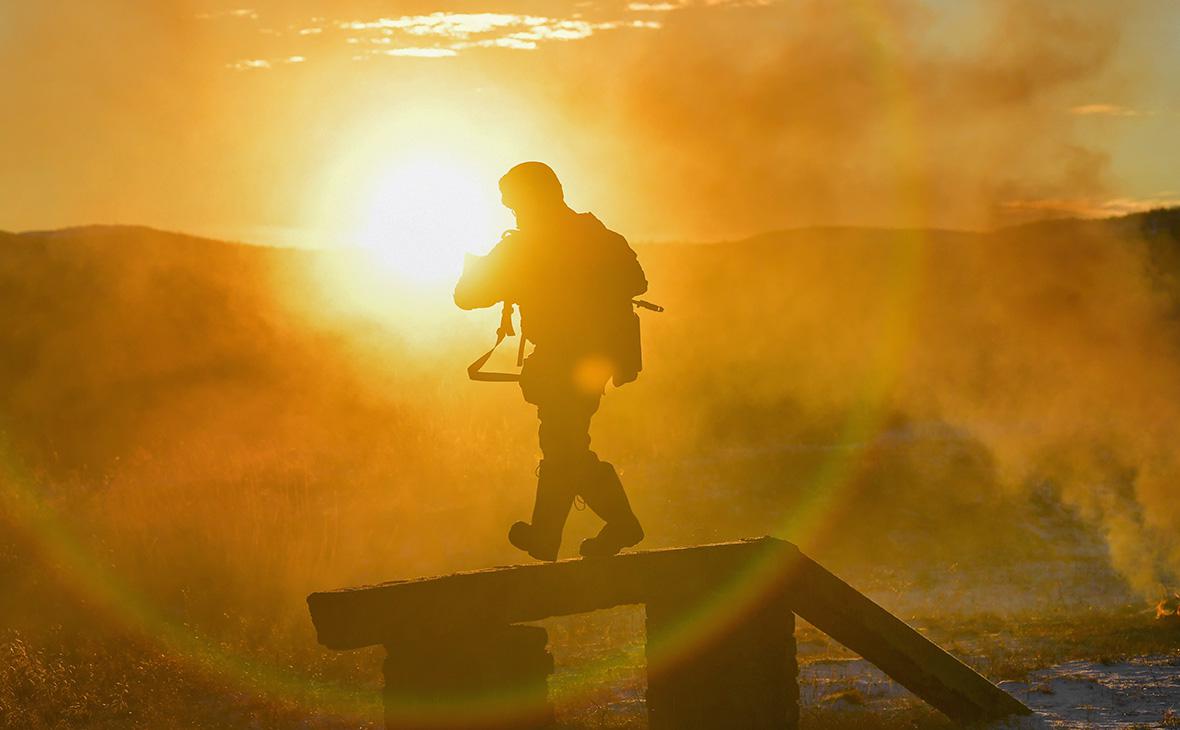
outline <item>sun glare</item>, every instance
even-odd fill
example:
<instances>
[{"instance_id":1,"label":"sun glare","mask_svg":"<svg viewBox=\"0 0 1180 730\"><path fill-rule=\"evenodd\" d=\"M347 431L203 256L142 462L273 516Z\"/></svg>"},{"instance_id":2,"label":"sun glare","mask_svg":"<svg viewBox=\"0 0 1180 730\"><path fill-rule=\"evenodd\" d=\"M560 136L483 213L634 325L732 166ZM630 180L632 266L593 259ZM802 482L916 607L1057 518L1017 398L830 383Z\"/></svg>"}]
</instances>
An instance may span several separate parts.
<instances>
[{"instance_id":1,"label":"sun glare","mask_svg":"<svg viewBox=\"0 0 1180 730\"><path fill-rule=\"evenodd\" d=\"M460 273L464 251L485 248L497 235L499 201L494 180L489 183L474 169L444 157L422 155L393 163L375 172L357 221L358 227L353 236L354 241L372 255L376 263L402 279L419 284L431 284L454 280Z\"/></svg>"},{"instance_id":2,"label":"sun glare","mask_svg":"<svg viewBox=\"0 0 1180 730\"><path fill-rule=\"evenodd\" d=\"M456 314L449 293L461 272L465 253L485 254L499 241L501 233L515 224L511 213L500 204L498 178L523 155L543 155L548 152L517 138L510 124L502 127L510 131L489 135L487 123L477 125L461 108L439 101L435 106L390 112L381 103L369 110L358 110L356 126L341 129L321 168L308 178L301 220L325 249L335 249L337 254L316 258L310 273L320 294L313 308L318 316L353 315L376 318L402 328L442 322ZM295 295L307 299L305 291Z\"/></svg>"}]
</instances>

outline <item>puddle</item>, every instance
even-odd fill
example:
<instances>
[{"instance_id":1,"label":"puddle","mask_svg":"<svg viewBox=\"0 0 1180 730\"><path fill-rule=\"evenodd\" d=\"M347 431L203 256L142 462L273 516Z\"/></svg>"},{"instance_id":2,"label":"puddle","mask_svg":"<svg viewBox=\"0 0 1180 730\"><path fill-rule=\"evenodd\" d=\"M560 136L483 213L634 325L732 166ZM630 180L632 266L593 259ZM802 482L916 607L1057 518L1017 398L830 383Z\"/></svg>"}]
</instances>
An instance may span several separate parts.
<instances>
[{"instance_id":1,"label":"puddle","mask_svg":"<svg viewBox=\"0 0 1180 730\"><path fill-rule=\"evenodd\" d=\"M1003 682L1000 686L1024 702L1043 720L1042 726L1054 728L1107 728L1180 727L1180 653L1166 656L1147 656L1110 664L1076 661L1033 672L1027 682Z\"/></svg>"},{"instance_id":2,"label":"puddle","mask_svg":"<svg viewBox=\"0 0 1180 730\"><path fill-rule=\"evenodd\" d=\"M999 728L1092 728L1103 729L1180 727L1180 653L1164 656L1147 656L1110 664L1081 661L1073 661L1031 673L1028 682L1000 682L1001 687L1019 699L1036 712L1036 718L999 724ZM864 659L835 659L810 662L800 666L801 703L805 706L825 706L832 709L894 709L919 700Z\"/></svg>"}]
</instances>

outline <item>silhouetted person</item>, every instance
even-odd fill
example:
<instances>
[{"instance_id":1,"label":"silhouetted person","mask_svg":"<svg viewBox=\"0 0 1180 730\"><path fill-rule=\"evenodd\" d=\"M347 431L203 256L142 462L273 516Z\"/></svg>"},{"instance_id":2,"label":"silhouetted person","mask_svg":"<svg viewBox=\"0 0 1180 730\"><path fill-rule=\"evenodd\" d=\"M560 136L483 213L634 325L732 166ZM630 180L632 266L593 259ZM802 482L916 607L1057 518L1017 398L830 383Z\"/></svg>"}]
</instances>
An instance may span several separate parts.
<instances>
[{"instance_id":1,"label":"silhouetted person","mask_svg":"<svg viewBox=\"0 0 1180 730\"><path fill-rule=\"evenodd\" d=\"M469 257L453 296L457 305L465 310L515 302L520 310L522 335L536 347L524 363L519 383L525 400L538 408L541 460L532 523L516 522L509 532L509 542L540 560L556 560L564 524L577 495L606 523L597 536L583 541L580 551L583 556L606 556L638 543L644 536L614 468L591 451L589 429L608 380L613 377L617 385L634 378L638 371L638 329L629 343L633 298L648 289L644 274L629 244L590 213L576 213L565 204L562 187L553 170L541 162L526 162L512 168L499 182L503 204L514 212L518 228L508 232L486 257Z\"/></svg>"}]
</instances>

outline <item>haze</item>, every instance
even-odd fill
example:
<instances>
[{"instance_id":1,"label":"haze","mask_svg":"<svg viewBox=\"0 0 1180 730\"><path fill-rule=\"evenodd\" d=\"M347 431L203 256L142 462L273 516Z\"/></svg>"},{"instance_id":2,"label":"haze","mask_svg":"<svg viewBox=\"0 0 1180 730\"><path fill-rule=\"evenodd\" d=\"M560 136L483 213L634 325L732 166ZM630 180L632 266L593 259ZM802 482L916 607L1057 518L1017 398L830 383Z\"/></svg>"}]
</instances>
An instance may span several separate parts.
<instances>
[{"instance_id":1,"label":"haze","mask_svg":"<svg viewBox=\"0 0 1180 730\"><path fill-rule=\"evenodd\" d=\"M1180 5L1166 0L1058 3L877 1L847 4L731 0L653 2L326 2L111 2L6 2L0 5L0 80L7 110L0 122L0 230L46 229L88 223L135 223L247 241L302 245L354 244L371 234L356 224L389 199L381 186L407 160L443 160L487 196L438 203L476 222L444 233L462 235L469 250L487 246L509 222L498 209L494 181L509 165L523 159L545 159L566 178L572 201L637 240L709 240L814 224L979 228L1048 215L1124 213L1176 202L1180 89L1172 77L1180 61Z\"/></svg>"},{"instance_id":2,"label":"haze","mask_svg":"<svg viewBox=\"0 0 1180 730\"><path fill-rule=\"evenodd\" d=\"M658 0L651 2L310 0L98 2L0 0L0 658L0 726L155 727L378 727L376 654L332 654L316 645L304 598L312 591L520 562L505 534L531 508L538 455L536 412L512 385L469 382L463 368L494 341L498 310L459 311L450 295L466 252L486 252L514 222L500 203L496 180L515 162L540 159L554 166L576 211L590 211L633 243L662 314L642 311L643 376L606 398L593 426L593 447L621 470L649 548L680 547L766 535L788 540L995 680L1027 679L1029 701L1052 699L1030 672L1174 653L1176 608L1180 581L1180 194L1180 1ZM641 721L603 722L609 697L641 697L643 612L632 608L550 626L559 671L551 686L570 727L644 727ZM933 711L902 704L890 721L854 695L846 702L808 701L809 727L947 728ZM561 557L600 528L591 511L572 514ZM799 649L812 668L837 656L801 631ZM1067 699L1079 713L1117 705L1104 685L1099 700ZM487 364L494 371L515 367L516 340ZM1143 724L1173 720L1180 693ZM699 620L686 642L725 622Z\"/></svg>"}]
</instances>

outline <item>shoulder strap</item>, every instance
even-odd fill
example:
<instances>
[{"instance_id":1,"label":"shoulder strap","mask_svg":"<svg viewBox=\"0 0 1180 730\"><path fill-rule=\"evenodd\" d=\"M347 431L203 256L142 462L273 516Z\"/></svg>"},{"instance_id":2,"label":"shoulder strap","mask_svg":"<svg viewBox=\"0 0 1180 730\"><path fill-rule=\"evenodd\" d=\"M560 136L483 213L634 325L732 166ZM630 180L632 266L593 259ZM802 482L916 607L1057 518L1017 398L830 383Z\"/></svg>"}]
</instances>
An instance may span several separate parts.
<instances>
[{"instance_id":1,"label":"shoulder strap","mask_svg":"<svg viewBox=\"0 0 1180 730\"><path fill-rule=\"evenodd\" d=\"M482 368L490 358L505 338L516 334L512 324L513 303L505 302L503 306L500 325L497 330L497 340L491 349L468 366L467 371L469 378L474 381L487 382L515 382L520 380L520 373L483 372ZM520 344L517 357L517 366L522 366L523 360L525 339L522 332L520 336Z\"/></svg>"}]
</instances>

